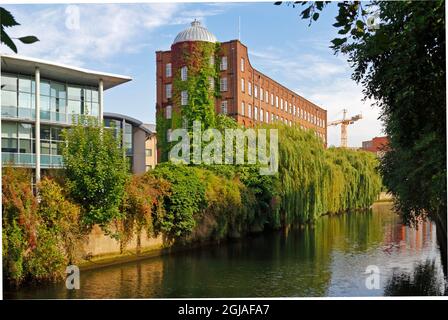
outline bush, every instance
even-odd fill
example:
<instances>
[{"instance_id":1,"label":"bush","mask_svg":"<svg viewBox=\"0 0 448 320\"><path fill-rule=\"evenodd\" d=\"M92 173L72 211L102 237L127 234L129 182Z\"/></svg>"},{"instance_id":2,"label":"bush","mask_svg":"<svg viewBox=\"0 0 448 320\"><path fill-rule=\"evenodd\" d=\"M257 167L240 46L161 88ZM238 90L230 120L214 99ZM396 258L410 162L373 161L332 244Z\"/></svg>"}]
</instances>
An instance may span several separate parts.
<instances>
[{"instance_id":1,"label":"bush","mask_svg":"<svg viewBox=\"0 0 448 320\"><path fill-rule=\"evenodd\" d=\"M165 213L154 216L154 231L157 233L162 232L170 240L188 235L196 225L195 215L200 214L206 205L205 191L205 187L203 183L199 178L197 174L197 168L169 163L164 163L157 166L155 170L148 172L147 174L156 178L167 180L170 184L169 192L171 196L165 196L164 201Z\"/></svg>"},{"instance_id":2,"label":"bush","mask_svg":"<svg viewBox=\"0 0 448 320\"><path fill-rule=\"evenodd\" d=\"M3 188L2 192L3 210L3 257L5 278L12 284L19 284L26 279L34 281L59 279L63 276L66 266L76 260L75 252L82 239L79 222L79 207L66 200L61 187L53 181L44 178L38 187L40 194L40 204L31 189L31 177L30 170L7 168L3 172Z\"/></svg>"}]
</instances>

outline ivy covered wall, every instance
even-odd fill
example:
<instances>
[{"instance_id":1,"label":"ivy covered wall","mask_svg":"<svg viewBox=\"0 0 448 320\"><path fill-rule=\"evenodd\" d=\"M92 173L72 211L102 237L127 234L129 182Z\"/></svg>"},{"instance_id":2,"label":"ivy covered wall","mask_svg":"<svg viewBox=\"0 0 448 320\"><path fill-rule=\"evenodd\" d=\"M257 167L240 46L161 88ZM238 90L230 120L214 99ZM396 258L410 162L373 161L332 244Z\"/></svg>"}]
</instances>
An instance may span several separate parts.
<instances>
[{"instance_id":1,"label":"ivy covered wall","mask_svg":"<svg viewBox=\"0 0 448 320\"><path fill-rule=\"evenodd\" d=\"M173 45L172 50L172 70L173 74L172 89L172 97L166 105L172 106L171 119L167 119L166 114L166 106L158 109L156 116L158 146L160 149L160 162L168 161L168 154L170 149L175 142L168 142L168 130L182 127L192 131L193 121L200 121L202 125L202 130L216 126L216 98L220 98L219 85L219 75L220 55L221 47L219 43L201 42L185 42ZM182 92L187 92L188 99L186 105L181 105ZM186 79L182 79L182 67L187 67Z\"/></svg>"}]
</instances>

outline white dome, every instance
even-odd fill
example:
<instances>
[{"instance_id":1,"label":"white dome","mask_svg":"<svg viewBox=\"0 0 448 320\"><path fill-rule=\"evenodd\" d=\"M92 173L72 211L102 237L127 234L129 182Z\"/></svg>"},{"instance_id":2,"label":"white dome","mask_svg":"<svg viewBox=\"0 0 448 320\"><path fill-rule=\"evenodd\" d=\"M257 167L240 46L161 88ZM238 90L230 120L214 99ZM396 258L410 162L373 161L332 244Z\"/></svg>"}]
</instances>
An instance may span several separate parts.
<instances>
[{"instance_id":1,"label":"white dome","mask_svg":"<svg viewBox=\"0 0 448 320\"><path fill-rule=\"evenodd\" d=\"M199 21L195 20L191 23L191 26L178 34L175 39L173 43L173 44L181 42L190 41L202 41L214 43L218 40L216 38L214 35L201 25Z\"/></svg>"}]
</instances>

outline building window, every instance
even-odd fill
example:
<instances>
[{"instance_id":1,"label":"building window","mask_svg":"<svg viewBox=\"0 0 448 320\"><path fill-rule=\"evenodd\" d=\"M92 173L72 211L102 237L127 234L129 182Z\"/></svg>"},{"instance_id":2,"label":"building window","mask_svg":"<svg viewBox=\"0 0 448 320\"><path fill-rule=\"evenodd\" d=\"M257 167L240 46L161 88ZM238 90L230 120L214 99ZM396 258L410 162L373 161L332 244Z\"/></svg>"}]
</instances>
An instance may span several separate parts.
<instances>
[{"instance_id":1,"label":"building window","mask_svg":"<svg viewBox=\"0 0 448 320\"><path fill-rule=\"evenodd\" d=\"M167 106L166 107L166 119L171 119L172 115L172 107L173 106L169 105Z\"/></svg>"},{"instance_id":2,"label":"building window","mask_svg":"<svg viewBox=\"0 0 448 320\"><path fill-rule=\"evenodd\" d=\"M245 83L244 79L241 79L241 91L244 92L245 92Z\"/></svg>"},{"instance_id":3,"label":"building window","mask_svg":"<svg viewBox=\"0 0 448 320\"><path fill-rule=\"evenodd\" d=\"M181 105L184 106L188 104L188 92L185 90L181 92Z\"/></svg>"},{"instance_id":4,"label":"building window","mask_svg":"<svg viewBox=\"0 0 448 320\"><path fill-rule=\"evenodd\" d=\"M172 97L172 84L166 84L165 88L166 90L166 97L167 99L171 99Z\"/></svg>"},{"instance_id":5,"label":"building window","mask_svg":"<svg viewBox=\"0 0 448 320\"><path fill-rule=\"evenodd\" d=\"M182 81L186 81L187 79L187 66L183 66L181 69L181 79Z\"/></svg>"},{"instance_id":6,"label":"building window","mask_svg":"<svg viewBox=\"0 0 448 320\"><path fill-rule=\"evenodd\" d=\"M214 90L215 85L215 81L213 77L210 77L209 80L209 85L211 90Z\"/></svg>"},{"instance_id":7,"label":"building window","mask_svg":"<svg viewBox=\"0 0 448 320\"><path fill-rule=\"evenodd\" d=\"M166 64L165 71L166 78L167 77L171 77L172 75L172 65L173 64L170 63Z\"/></svg>"},{"instance_id":8,"label":"building window","mask_svg":"<svg viewBox=\"0 0 448 320\"><path fill-rule=\"evenodd\" d=\"M245 59L243 58L241 58L241 71L244 72L245 66Z\"/></svg>"},{"instance_id":9,"label":"building window","mask_svg":"<svg viewBox=\"0 0 448 320\"><path fill-rule=\"evenodd\" d=\"M260 109L260 121L263 122L264 120L264 114L263 109Z\"/></svg>"},{"instance_id":10,"label":"building window","mask_svg":"<svg viewBox=\"0 0 448 320\"><path fill-rule=\"evenodd\" d=\"M268 91L265 91L265 102L268 103L269 103L269 95Z\"/></svg>"},{"instance_id":11,"label":"building window","mask_svg":"<svg viewBox=\"0 0 448 320\"><path fill-rule=\"evenodd\" d=\"M252 107L249 103L248 108L248 117L251 118L252 118Z\"/></svg>"},{"instance_id":12,"label":"building window","mask_svg":"<svg viewBox=\"0 0 448 320\"><path fill-rule=\"evenodd\" d=\"M264 97L263 93L263 90L260 86L260 99L262 102Z\"/></svg>"},{"instance_id":13,"label":"building window","mask_svg":"<svg viewBox=\"0 0 448 320\"><path fill-rule=\"evenodd\" d=\"M293 107L293 115L296 116L297 114L297 110L295 104Z\"/></svg>"},{"instance_id":14,"label":"building window","mask_svg":"<svg viewBox=\"0 0 448 320\"><path fill-rule=\"evenodd\" d=\"M228 112L228 102L226 101L222 101L221 104L221 113L223 114L227 114Z\"/></svg>"},{"instance_id":15,"label":"building window","mask_svg":"<svg viewBox=\"0 0 448 320\"><path fill-rule=\"evenodd\" d=\"M243 101L241 104L241 115L244 116L245 114L245 104Z\"/></svg>"},{"instance_id":16,"label":"building window","mask_svg":"<svg viewBox=\"0 0 448 320\"><path fill-rule=\"evenodd\" d=\"M227 91L227 78L225 77L226 78L221 78L220 81L220 91Z\"/></svg>"},{"instance_id":17,"label":"building window","mask_svg":"<svg viewBox=\"0 0 448 320\"><path fill-rule=\"evenodd\" d=\"M281 97L280 101L280 105L282 111L283 109L283 100ZM286 109L286 108L285 107L285 109Z\"/></svg>"},{"instance_id":18,"label":"building window","mask_svg":"<svg viewBox=\"0 0 448 320\"><path fill-rule=\"evenodd\" d=\"M171 135L172 129L170 128L171 129L167 129L167 141L170 142Z\"/></svg>"},{"instance_id":19,"label":"building window","mask_svg":"<svg viewBox=\"0 0 448 320\"><path fill-rule=\"evenodd\" d=\"M251 95L252 95L252 86L251 82L248 82L248 94Z\"/></svg>"},{"instance_id":20,"label":"building window","mask_svg":"<svg viewBox=\"0 0 448 320\"><path fill-rule=\"evenodd\" d=\"M277 95L276 97L276 103L275 103L277 110L279 106L279 99Z\"/></svg>"},{"instance_id":21,"label":"building window","mask_svg":"<svg viewBox=\"0 0 448 320\"><path fill-rule=\"evenodd\" d=\"M274 119L274 115L275 114L271 113L271 122L274 122L275 117Z\"/></svg>"},{"instance_id":22,"label":"building window","mask_svg":"<svg viewBox=\"0 0 448 320\"><path fill-rule=\"evenodd\" d=\"M254 119L257 120L258 120L258 107L255 106L254 109Z\"/></svg>"},{"instance_id":23,"label":"building window","mask_svg":"<svg viewBox=\"0 0 448 320\"><path fill-rule=\"evenodd\" d=\"M223 56L221 59L220 68L221 71L227 70L227 56Z\"/></svg>"},{"instance_id":24,"label":"building window","mask_svg":"<svg viewBox=\"0 0 448 320\"><path fill-rule=\"evenodd\" d=\"M274 96L271 92L271 105L274 106Z\"/></svg>"},{"instance_id":25,"label":"building window","mask_svg":"<svg viewBox=\"0 0 448 320\"><path fill-rule=\"evenodd\" d=\"M215 62L215 60L214 55L211 55L210 58L209 62L211 66L213 66Z\"/></svg>"},{"instance_id":26,"label":"building window","mask_svg":"<svg viewBox=\"0 0 448 320\"><path fill-rule=\"evenodd\" d=\"M257 98L258 98L258 87L256 84L254 87L254 97Z\"/></svg>"},{"instance_id":27,"label":"building window","mask_svg":"<svg viewBox=\"0 0 448 320\"><path fill-rule=\"evenodd\" d=\"M265 119L266 123L269 123L269 113L270 112L266 111L266 115Z\"/></svg>"},{"instance_id":28,"label":"building window","mask_svg":"<svg viewBox=\"0 0 448 320\"><path fill-rule=\"evenodd\" d=\"M147 157L152 157L152 149L147 149L145 150L146 156Z\"/></svg>"}]
</instances>

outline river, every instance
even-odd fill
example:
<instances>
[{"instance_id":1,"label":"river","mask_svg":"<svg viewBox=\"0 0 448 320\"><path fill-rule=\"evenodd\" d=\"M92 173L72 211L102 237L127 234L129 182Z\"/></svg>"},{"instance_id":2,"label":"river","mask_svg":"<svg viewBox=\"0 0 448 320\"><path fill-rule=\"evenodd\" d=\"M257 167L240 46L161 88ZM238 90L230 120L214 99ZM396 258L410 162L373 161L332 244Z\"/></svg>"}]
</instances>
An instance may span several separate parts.
<instances>
[{"instance_id":1,"label":"river","mask_svg":"<svg viewBox=\"0 0 448 320\"><path fill-rule=\"evenodd\" d=\"M418 295L442 295L446 285L442 269L439 248L437 244L435 225L429 222L420 223L418 230L404 226L389 204L376 204L368 212L354 212L336 216L326 216L318 220L315 225L293 230L260 234L237 241L194 249L169 255L87 271L81 271L80 290L67 290L64 283L23 288L17 291L4 291L5 298L125 298L180 297L260 297L351 296Z\"/></svg>"}]
</instances>

